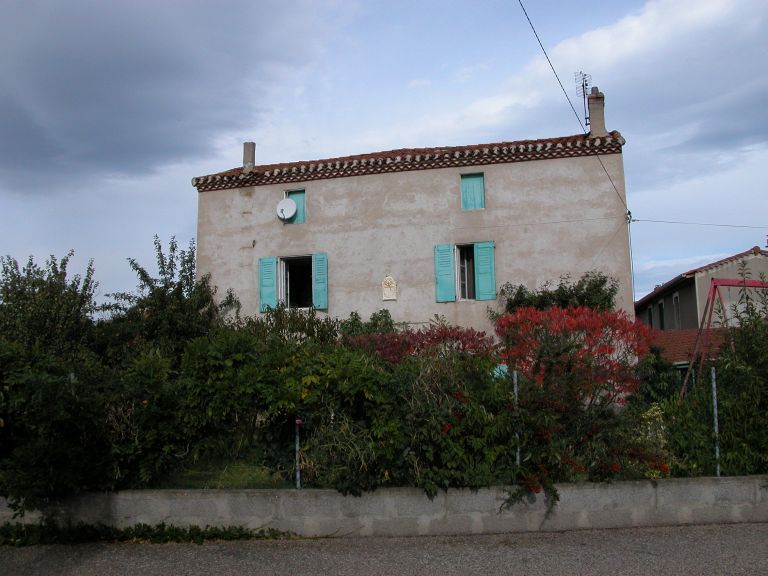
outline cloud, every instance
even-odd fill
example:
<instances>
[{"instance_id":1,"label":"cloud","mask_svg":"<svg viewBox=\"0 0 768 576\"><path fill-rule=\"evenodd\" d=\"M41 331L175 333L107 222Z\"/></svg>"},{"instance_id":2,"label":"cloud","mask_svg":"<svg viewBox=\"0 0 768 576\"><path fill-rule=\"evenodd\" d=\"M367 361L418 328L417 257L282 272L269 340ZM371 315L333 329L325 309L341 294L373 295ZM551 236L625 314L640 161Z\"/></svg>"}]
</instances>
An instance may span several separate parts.
<instances>
[{"instance_id":1,"label":"cloud","mask_svg":"<svg viewBox=\"0 0 768 576\"><path fill-rule=\"evenodd\" d=\"M429 79L421 78L411 80L408 84L408 87L412 88L423 87L431 85L431 81Z\"/></svg>"},{"instance_id":2,"label":"cloud","mask_svg":"<svg viewBox=\"0 0 768 576\"><path fill-rule=\"evenodd\" d=\"M339 8L338 3L303 0L232 1L212 3L175 0L160 2L93 2L85 0L56 1L32 0L22 3L4 3L0 13L0 74L5 80L0 88L0 174L11 189L30 192L53 180L86 172L94 175L147 173L180 159L205 156L216 136L258 121L280 87L291 85L291 79L318 57Z\"/></svg>"}]
</instances>

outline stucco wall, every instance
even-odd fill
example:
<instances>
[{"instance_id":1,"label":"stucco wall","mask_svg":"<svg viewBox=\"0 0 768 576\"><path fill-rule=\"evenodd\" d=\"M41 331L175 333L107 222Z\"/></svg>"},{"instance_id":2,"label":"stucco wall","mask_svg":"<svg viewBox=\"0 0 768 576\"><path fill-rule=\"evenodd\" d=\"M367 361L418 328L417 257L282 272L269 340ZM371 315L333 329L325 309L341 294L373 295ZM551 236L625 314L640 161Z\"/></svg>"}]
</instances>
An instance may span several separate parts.
<instances>
[{"instance_id":1,"label":"stucco wall","mask_svg":"<svg viewBox=\"0 0 768 576\"><path fill-rule=\"evenodd\" d=\"M488 301L435 302L433 247L437 244L494 241L497 289L505 282L522 283L532 287L569 273L575 278L590 270L600 270L620 280L619 306L632 313L631 281L625 209L595 156L455 168L445 168L329 179L283 185L270 185L199 193L198 240L198 273L210 273L219 289L233 288L242 302L244 315L258 313L258 258L269 256L287 257L322 252L328 253L329 285L329 314L343 317L356 310L364 317L386 307L396 321L426 322L437 313L458 324L490 329L487 315ZM306 189L306 224L293 225L280 223L274 209L286 190ZM485 209L470 212L460 209L460 174L479 172L485 175ZM621 153L601 156L620 194L624 198L624 177ZM398 282L398 300L382 301L381 282L389 274Z\"/></svg>"},{"instance_id":2,"label":"stucco wall","mask_svg":"<svg viewBox=\"0 0 768 576\"><path fill-rule=\"evenodd\" d=\"M768 259L760 253L756 254L751 253L738 260L725 263L714 268L709 268L695 274L696 292L699 314L703 314L710 288L712 278L718 278L739 279L740 262L744 261L747 265L753 280L759 280L761 275L768 277ZM721 294L726 303L727 318L732 319L731 306L737 303L739 299L740 287L721 287ZM713 322L718 320L713 314Z\"/></svg>"},{"instance_id":3,"label":"stucco wall","mask_svg":"<svg viewBox=\"0 0 768 576\"><path fill-rule=\"evenodd\" d=\"M502 512L500 507L506 496L504 488L440 492L431 501L418 489L384 489L359 497L345 496L331 490L248 490L212 491L152 490L87 495L68 501L61 511L59 521L98 523L124 528L140 523L185 526L242 526L255 529L272 528L305 536L401 536L542 531L713 523L768 521L768 482L765 477L670 479L656 481L617 482L610 484L570 484L557 486L562 498L549 517L542 496L533 502L524 502ZM0 523L11 520L10 512L0 500ZM25 521L35 521L34 516L26 516Z\"/></svg>"}]
</instances>

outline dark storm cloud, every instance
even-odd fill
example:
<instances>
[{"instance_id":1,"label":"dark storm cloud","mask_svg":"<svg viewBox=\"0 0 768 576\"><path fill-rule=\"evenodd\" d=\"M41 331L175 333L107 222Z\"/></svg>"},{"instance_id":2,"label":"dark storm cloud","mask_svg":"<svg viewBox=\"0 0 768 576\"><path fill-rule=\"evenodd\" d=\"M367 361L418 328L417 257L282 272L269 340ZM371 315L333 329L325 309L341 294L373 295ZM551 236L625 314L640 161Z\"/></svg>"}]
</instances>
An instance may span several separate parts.
<instances>
[{"instance_id":1,"label":"dark storm cloud","mask_svg":"<svg viewBox=\"0 0 768 576\"><path fill-rule=\"evenodd\" d=\"M34 178L71 173L132 173L149 171L168 162L203 154L217 135L254 123L271 84L285 80L313 58L331 17L319 2L294 0L274 1L201 2L185 1L127 2L49 1L5 3L0 13L0 174L17 189Z\"/></svg>"}]
</instances>

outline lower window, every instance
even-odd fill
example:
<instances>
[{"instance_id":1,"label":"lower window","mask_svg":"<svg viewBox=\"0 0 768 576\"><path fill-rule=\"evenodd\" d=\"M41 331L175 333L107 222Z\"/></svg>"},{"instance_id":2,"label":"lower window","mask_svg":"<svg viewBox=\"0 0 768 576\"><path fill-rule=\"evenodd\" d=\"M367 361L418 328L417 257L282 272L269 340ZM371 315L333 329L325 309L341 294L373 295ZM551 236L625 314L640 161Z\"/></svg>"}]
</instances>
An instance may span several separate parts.
<instances>
[{"instance_id":1,"label":"lower window","mask_svg":"<svg viewBox=\"0 0 768 576\"><path fill-rule=\"evenodd\" d=\"M494 250L495 246L493 242L478 242L480 243L454 245L450 244L441 244L434 247L436 302L446 302L460 300L496 300L496 294Z\"/></svg>"},{"instance_id":2,"label":"lower window","mask_svg":"<svg viewBox=\"0 0 768 576\"><path fill-rule=\"evenodd\" d=\"M290 308L308 308L313 305L312 290L312 260L311 256L280 259L279 300Z\"/></svg>"},{"instance_id":3,"label":"lower window","mask_svg":"<svg viewBox=\"0 0 768 576\"><path fill-rule=\"evenodd\" d=\"M262 313L280 303L290 308L308 308L313 306L319 310L328 310L328 278L327 253L317 253L311 255L283 257L265 257L259 259L259 308Z\"/></svg>"},{"instance_id":4,"label":"lower window","mask_svg":"<svg viewBox=\"0 0 768 576\"><path fill-rule=\"evenodd\" d=\"M471 300L475 299L475 273L474 244L468 245L460 245L456 247L457 288L457 294L460 300Z\"/></svg>"}]
</instances>

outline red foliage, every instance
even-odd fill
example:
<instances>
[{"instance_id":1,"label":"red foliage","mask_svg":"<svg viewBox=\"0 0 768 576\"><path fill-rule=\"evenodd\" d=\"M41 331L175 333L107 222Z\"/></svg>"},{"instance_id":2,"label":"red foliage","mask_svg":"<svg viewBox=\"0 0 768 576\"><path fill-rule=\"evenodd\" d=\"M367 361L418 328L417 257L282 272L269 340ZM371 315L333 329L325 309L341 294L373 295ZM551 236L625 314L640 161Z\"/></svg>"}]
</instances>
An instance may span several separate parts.
<instances>
[{"instance_id":1,"label":"red foliage","mask_svg":"<svg viewBox=\"0 0 768 576\"><path fill-rule=\"evenodd\" d=\"M474 355L488 357L495 353L496 347L493 338L483 332L468 328L444 325L438 325L415 331L409 330L398 332L362 335L346 338L345 343L354 348L372 351L385 361L395 364L402 362L407 356L426 356L448 351L462 352Z\"/></svg>"},{"instance_id":2,"label":"red foliage","mask_svg":"<svg viewBox=\"0 0 768 576\"><path fill-rule=\"evenodd\" d=\"M601 311L584 307L561 308L553 307L548 309L520 308L499 318L495 329L505 345L501 356L509 366L519 371L522 376L543 386L548 386L558 390L564 402L603 400L620 401L639 384L633 371L636 360L648 351L650 336L648 329L641 323L631 321L623 311Z\"/></svg>"}]
</instances>

